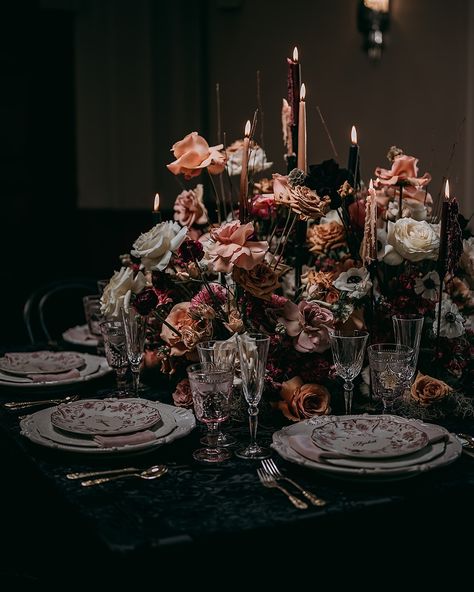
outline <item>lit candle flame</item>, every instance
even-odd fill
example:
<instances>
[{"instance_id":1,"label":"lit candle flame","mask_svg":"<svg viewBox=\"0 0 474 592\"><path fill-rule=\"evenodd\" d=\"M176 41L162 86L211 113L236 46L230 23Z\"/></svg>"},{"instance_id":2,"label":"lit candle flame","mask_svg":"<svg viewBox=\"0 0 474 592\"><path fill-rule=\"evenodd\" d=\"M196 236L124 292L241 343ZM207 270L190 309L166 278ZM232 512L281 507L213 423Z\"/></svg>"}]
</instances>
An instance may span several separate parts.
<instances>
[{"instance_id":1,"label":"lit candle flame","mask_svg":"<svg viewBox=\"0 0 474 592\"><path fill-rule=\"evenodd\" d=\"M369 190L373 190L374 188L373 184L373 180L371 179L370 178L369 186Z\"/></svg>"},{"instance_id":2,"label":"lit candle flame","mask_svg":"<svg viewBox=\"0 0 474 592\"><path fill-rule=\"evenodd\" d=\"M159 209L160 202L160 198L159 193L156 193L154 200L154 206L153 211L157 212Z\"/></svg>"},{"instance_id":3,"label":"lit candle flame","mask_svg":"<svg viewBox=\"0 0 474 592\"><path fill-rule=\"evenodd\" d=\"M301 85L300 94L300 100L304 101L305 100L306 92L305 84L304 83Z\"/></svg>"},{"instance_id":4,"label":"lit candle flame","mask_svg":"<svg viewBox=\"0 0 474 592\"><path fill-rule=\"evenodd\" d=\"M449 200L450 196L450 192L449 181L450 180L446 179L445 192L445 199L448 200Z\"/></svg>"},{"instance_id":5,"label":"lit candle flame","mask_svg":"<svg viewBox=\"0 0 474 592\"><path fill-rule=\"evenodd\" d=\"M357 132L355 127L353 124L351 131L351 140L352 144L356 145L357 143Z\"/></svg>"},{"instance_id":6,"label":"lit candle flame","mask_svg":"<svg viewBox=\"0 0 474 592\"><path fill-rule=\"evenodd\" d=\"M247 120L244 131L245 137L249 137L250 136L251 126L250 120Z\"/></svg>"},{"instance_id":7,"label":"lit candle flame","mask_svg":"<svg viewBox=\"0 0 474 592\"><path fill-rule=\"evenodd\" d=\"M298 62L298 50L296 46L295 45L293 52L293 60L294 62Z\"/></svg>"}]
</instances>

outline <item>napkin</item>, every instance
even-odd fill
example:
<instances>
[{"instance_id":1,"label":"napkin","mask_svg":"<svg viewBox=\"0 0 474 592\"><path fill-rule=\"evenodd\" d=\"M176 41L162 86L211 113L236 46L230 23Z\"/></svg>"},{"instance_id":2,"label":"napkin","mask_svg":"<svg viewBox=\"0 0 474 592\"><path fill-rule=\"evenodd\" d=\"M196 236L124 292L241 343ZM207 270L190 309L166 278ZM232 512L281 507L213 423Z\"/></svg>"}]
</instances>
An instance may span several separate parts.
<instances>
[{"instance_id":1,"label":"napkin","mask_svg":"<svg viewBox=\"0 0 474 592\"><path fill-rule=\"evenodd\" d=\"M91 334L87 326L75 326L67 331L67 335L71 338L80 341L86 341L91 340L96 341L97 337Z\"/></svg>"},{"instance_id":2,"label":"napkin","mask_svg":"<svg viewBox=\"0 0 474 592\"><path fill-rule=\"evenodd\" d=\"M150 442L156 439L154 432L150 430L145 430L141 432L116 436L95 436L94 441L102 447L121 447L127 445L141 444L142 443Z\"/></svg>"},{"instance_id":3,"label":"napkin","mask_svg":"<svg viewBox=\"0 0 474 592\"><path fill-rule=\"evenodd\" d=\"M81 375L78 369L74 369L67 372L58 373L52 374L33 374L26 376L31 380L36 383L45 382L58 382L70 379L79 378Z\"/></svg>"},{"instance_id":4,"label":"napkin","mask_svg":"<svg viewBox=\"0 0 474 592\"><path fill-rule=\"evenodd\" d=\"M355 456L351 456L341 453L323 450L315 445L310 437L305 435L288 436L288 442L291 448L292 448L302 456L310 460L317 462L324 462L324 459L335 459L350 458L354 460ZM427 445L430 445L447 440L450 435L446 433L436 433L428 440Z\"/></svg>"}]
</instances>

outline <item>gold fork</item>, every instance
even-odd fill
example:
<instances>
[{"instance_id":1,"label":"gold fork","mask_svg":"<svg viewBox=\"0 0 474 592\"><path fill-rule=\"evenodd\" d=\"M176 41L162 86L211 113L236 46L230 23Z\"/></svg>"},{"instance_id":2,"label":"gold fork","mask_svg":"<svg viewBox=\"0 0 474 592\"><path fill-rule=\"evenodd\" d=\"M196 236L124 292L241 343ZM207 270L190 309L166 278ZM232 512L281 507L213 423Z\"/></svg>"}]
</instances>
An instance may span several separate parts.
<instances>
[{"instance_id":1,"label":"gold fork","mask_svg":"<svg viewBox=\"0 0 474 592\"><path fill-rule=\"evenodd\" d=\"M297 508L301 510L304 510L308 508L308 505L297 497L293 495L276 481L273 477L261 469L257 469L257 473L261 482L264 487L271 488L275 488L279 490L286 495L292 504Z\"/></svg>"}]
</instances>

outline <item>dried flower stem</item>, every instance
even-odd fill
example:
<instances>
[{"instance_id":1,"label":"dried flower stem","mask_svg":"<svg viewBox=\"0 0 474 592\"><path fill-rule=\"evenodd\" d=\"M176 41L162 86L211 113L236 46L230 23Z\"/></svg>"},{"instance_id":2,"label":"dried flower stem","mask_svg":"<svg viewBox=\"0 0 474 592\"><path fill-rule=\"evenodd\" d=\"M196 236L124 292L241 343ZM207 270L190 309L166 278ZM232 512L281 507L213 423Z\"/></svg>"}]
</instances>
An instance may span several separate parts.
<instances>
[{"instance_id":1,"label":"dried flower stem","mask_svg":"<svg viewBox=\"0 0 474 592\"><path fill-rule=\"evenodd\" d=\"M279 240L278 241L277 245L273 254L272 263L276 257L280 248L280 246L283 240L289 224L290 223L291 213L292 213L291 209L288 209L288 212L284 228Z\"/></svg>"},{"instance_id":2,"label":"dried flower stem","mask_svg":"<svg viewBox=\"0 0 474 592\"><path fill-rule=\"evenodd\" d=\"M328 128L319 106L315 106L317 110L323 126L327 135L332 149L336 159L338 160L339 158L336 148Z\"/></svg>"},{"instance_id":3,"label":"dried flower stem","mask_svg":"<svg viewBox=\"0 0 474 592\"><path fill-rule=\"evenodd\" d=\"M292 222L290 227L286 235L286 236L285 240L281 249L281 252L273 268L275 270L276 270L282 258L289 237L298 218L298 215L295 214L295 215Z\"/></svg>"}]
</instances>

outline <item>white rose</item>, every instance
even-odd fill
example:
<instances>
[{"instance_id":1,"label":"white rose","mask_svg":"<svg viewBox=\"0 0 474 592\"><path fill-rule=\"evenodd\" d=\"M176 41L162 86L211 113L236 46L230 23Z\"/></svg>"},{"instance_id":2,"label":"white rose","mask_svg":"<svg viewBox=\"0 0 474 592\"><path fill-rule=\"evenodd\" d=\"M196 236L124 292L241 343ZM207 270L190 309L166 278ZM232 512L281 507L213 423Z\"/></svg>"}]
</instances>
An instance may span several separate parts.
<instances>
[{"instance_id":1,"label":"white rose","mask_svg":"<svg viewBox=\"0 0 474 592\"><path fill-rule=\"evenodd\" d=\"M392 246L401 256L410 261L415 262L427 259L437 259L439 247L439 225L432 225L425 221L417 221L410 218L401 218L394 223L388 221L388 230L387 243Z\"/></svg>"},{"instance_id":2,"label":"white rose","mask_svg":"<svg viewBox=\"0 0 474 592\"><path fill-rule=\"evenodd\" d=\"M266 152L259 146L251 149L249 153L248 167L254 173L260 172L269 169L274 163L267 161ZM240 175L242 170L242 165L243 147L229 154L226 166L228 173L230 176Z\"/></svg>"},{"instance_id":3,"label":"white rose","mask_svg":"<svg viewBox=\"0 0 474 592\"><path fill-rule=\"evenodd\" d=\"M101 298L101 311L104 316L109 317L118 317L121 309L125 303L129 301L131 293L137 294L145 288L146 284L146 279L142 272L138 272L135 278L134 273L132 268L122 267L120 271L115 272L105 289Z\"/></svg>"},{"instance_id":4,"label":"white rose","mask_svg":"<svg viewBox=\"0 0 474 592\"><path fill-rule=\"evenodd\" d=\"M167 266L171 258L172 253L176 251L185 239L188 230L186 226L182 227L176 222L167 221L156 225L149 231L140 235L134 243L131 252L132 256L139 258L146 271L156 270L163 271Z\"/></svg>"}]
</instances>

